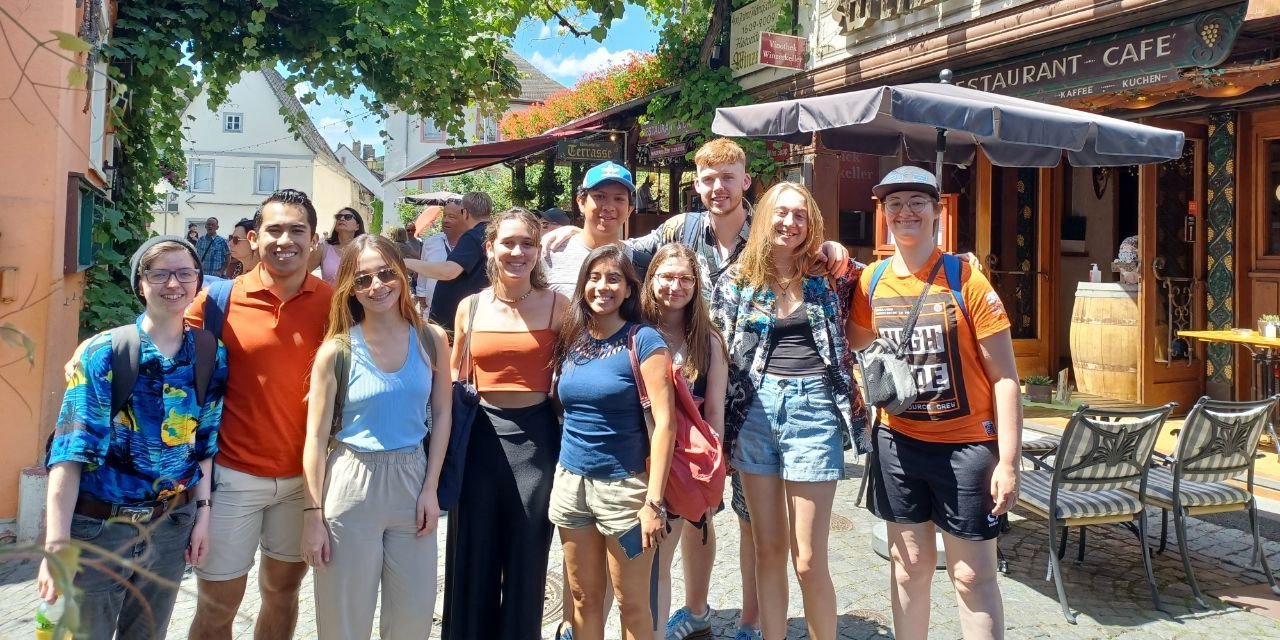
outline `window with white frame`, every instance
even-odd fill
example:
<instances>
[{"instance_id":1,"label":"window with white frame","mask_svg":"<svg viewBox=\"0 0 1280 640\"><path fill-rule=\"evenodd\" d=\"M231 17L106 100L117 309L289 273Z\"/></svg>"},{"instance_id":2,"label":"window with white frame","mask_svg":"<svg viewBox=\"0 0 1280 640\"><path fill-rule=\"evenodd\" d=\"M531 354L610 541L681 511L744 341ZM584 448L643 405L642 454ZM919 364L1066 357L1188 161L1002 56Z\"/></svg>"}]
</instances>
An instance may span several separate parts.
<instances>
[{"instance_id":1,"label":"window with white frame","mask_svg":"<svg viewBox=\"0 0 1280 640\"><path fill-rule=\"evenodd\" d=\"M213 160L192 160L189 165L188 180L189 190L193 192L206 193L212 193L214 189L214 164Z\"/></svg>"},{"instance_id":2,"label":"window with white frame","mask_svg":"<svg viewBox=\"0 0 1280 640\"><path fill-rule=\"evenodd\" d=\"M228 112L223 114L223 128L224 132L233 133L239 133L243 131L243 114L239 113L232 113Z\"/></svg>"},{"instance_id":3,"label":"window with white frame","mask_svg":"<svg viewBox=\"0 0 1280 640\"><path fill-rule=\"evenodd\" d=\"M444 130L438 127L432 118L423 118L420 124L421 142L442 142L446 139Z\"/></svg>"},{"instance_id":4,"label":"window with white frame","mask_svg":"<svg viewBox=\"0 0 1280 640\"><path fill-rule=\"evenodd\" d=\"M480 143L493 143L500 141L500 136L497 119L489 116L483 116L478 118L477 123L477 138Z\"/></svg>"},{"instance_id":5,"label":"window with white frame","mask_svg":"<svg viewBox=\"0 0 1280 640\"><path fill-rule=\"evenodd\" d=\"M278 162L255 162L254 167L254 181L256 194L270 194L278 190L280 166Z\"/></svg>"}]
</instances>

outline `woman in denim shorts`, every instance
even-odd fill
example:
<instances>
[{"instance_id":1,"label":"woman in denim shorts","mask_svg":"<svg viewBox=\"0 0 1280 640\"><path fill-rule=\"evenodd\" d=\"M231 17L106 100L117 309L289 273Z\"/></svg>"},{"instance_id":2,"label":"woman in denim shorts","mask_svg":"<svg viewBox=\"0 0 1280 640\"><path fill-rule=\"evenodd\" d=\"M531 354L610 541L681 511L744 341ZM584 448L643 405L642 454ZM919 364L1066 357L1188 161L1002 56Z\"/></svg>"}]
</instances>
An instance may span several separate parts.
<instances>
[{"instance_id":1,"label":"woman in denim shorts","mask_svg":"<svg viewBox=\"0 0 1280 640\"><path fill-rule=\"evenodd\" d=\"M664 493L674 445L673 400L670 351L658 331L640 322L640 284L632 264L618 245L610 244L593 249L585 259L554 353L554 366L559 373L556 391L564 409L563 435L550 499L549 518L560 531L569 590L573 595L573 637L577 640L601 640L604 633L604 595L606 570L612 579L625 639L652 638L654 624L650 607L650 574L654 551L667 529ZM653 427L649 431L636 389L643 382L652 402ZM633 367L638 367L642 380L636 380Z\"/></svg>"},{"instance_id":2,"label":"woman in denim shorts","mask_svg":"<svg viewBox=\"0 0 1280 640\"><path fill-rule=\"evenodd\" d=\"M823 240L822 216L806 187L785 181L767 191L756 207L748 241L740 260L718 288L712 309L718 325L724 328L730 354L730 376L726 420L726 449L742 478L756 546L756 574L763 636L766 640L786 637L788 597L787 558L789 552L799 575L810 638L825 639L836 637L836 607L834 589L828 568L828 535L836 481L844 477L843 449L849 446L866 451L862 400L850 377L851 364L844 336L845 313L861 270L848 268L840 279L812 274L820 263L819 249Z\"/></svg>"},{"instance_id":3,"label":"woman in denim shorts","mask_svg":"<svg viewBox=\"0 0 1280 640\"><path fill-rule=\"evenodd\" d=\"M886 223L896 245L895 256L866 268L851 313L850 342L861 349L878 336L897 343L913 306L924 297L905 355L922 386L915 402L897 415L882 414L882 424L875 427L869 473L869 509L887 522L894 629L898 638L925 638L929 633L930 587L936 564L935 529L942 529L949 575L958 597L962 632L966 639L1003 637L1004 617L996 573L998 518L1017 501L1021 418L1019 387L1008 316L988 280L964 261L942 253L935 241L940 213L938 185L930 171L906 165L890 172L872 191L881 201ZM941 270L943 260L954 260L951 276Z\"/></svg>"}]
</instances>

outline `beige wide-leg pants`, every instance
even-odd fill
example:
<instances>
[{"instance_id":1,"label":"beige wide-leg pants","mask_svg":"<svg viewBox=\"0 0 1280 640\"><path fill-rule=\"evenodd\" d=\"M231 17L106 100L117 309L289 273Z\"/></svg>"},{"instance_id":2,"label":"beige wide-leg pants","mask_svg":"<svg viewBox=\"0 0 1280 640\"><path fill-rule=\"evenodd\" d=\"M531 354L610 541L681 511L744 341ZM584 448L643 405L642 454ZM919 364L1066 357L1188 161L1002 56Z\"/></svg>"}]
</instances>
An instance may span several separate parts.
<instances>
[{"instance_id":1,"label":"beige wide-leg pants","mask_svg":"<svg viewBox=\"0 0 1280 640\"><path fill-rule=\"evenodd\" d=\"M416 503L425 481L426 461L423 449L382 452L359 452L341 445L328 455L324 508L331 535L331 553L329 565L316 571L314 580L318 634L321 640L368 640L371 636L378 595L381 586L380 636L382 640L423 639L430 634L437 584L437 546L435 533L416 537Z\"/></svg>"}]
</instances>

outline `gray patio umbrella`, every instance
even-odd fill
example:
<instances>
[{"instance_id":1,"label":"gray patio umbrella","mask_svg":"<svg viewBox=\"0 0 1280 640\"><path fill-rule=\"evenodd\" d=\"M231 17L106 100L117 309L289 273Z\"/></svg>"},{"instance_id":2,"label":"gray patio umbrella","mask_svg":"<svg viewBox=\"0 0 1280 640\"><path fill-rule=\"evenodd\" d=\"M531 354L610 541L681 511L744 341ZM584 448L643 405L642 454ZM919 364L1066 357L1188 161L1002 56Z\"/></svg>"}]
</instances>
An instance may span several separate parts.
<instances>
[{"instance_id":1,"label":"gray patio umbrella","mask_svg":"<svg viewBox=\"0 0 1280 640\"><path fill-rule=\"evenodd\" d=\"M1015 167L1051 167L1059 164L1064 149L1073 166L1117 166L1163 162L1181 156L1185 134L1049 104L985 92L946 83L915 83L737 107L718 108L712 126L713 133L728 136L761 137L808 145L812 132L821 132L821 141L827 148L892 157L904 150L908 159L919 162L936 162L939 177L942 163L971 165L979 148L995 165Z\"/></svg>"},{"instance_id":2,"label":"gray patio umbrella","mask_svg":"<svg viewBox=\"0 0 1280 640\"><path fill-rule=\"evenodd\" d=\"M456 201L461 199L463 195L452 192L446 191L435 191L426 193L409 195L404 196L405 201L413 204L436 205L442 205L447 204L450 200Z\"/></svg>"}]
</instances>

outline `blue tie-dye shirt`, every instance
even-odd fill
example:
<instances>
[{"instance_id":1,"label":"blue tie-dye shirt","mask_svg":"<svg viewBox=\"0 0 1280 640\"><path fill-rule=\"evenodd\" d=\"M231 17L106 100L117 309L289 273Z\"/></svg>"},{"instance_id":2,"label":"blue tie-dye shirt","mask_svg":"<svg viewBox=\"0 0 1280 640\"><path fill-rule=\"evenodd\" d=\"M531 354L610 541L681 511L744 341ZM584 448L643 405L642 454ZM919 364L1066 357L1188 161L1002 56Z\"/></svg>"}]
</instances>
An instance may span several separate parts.
<instances>
[{"instance_id":1,"label":"blue tie-dye shirt","mask_svg":"<svg viewBox=\"0 0 1280 640\"><path fill-rule=\"evenodd\" d=\"M209 458L217 452L217 433L221 418L227 378L226 348L219 342L216 363L203 406L198 405L195 387L195 336L189 331L185 332L182 346L172 359L164 357L141 327L141 314L136 321L141 335L139 374L130 400L115 417L108 416L111 409L111 333L101 333L88 340L65 393L50 454L50 465L62 462L83 462L80 491L108 503L132 504L160 500L193 487L201 477L198 462Z\"/></svg>"}]
</instances>

